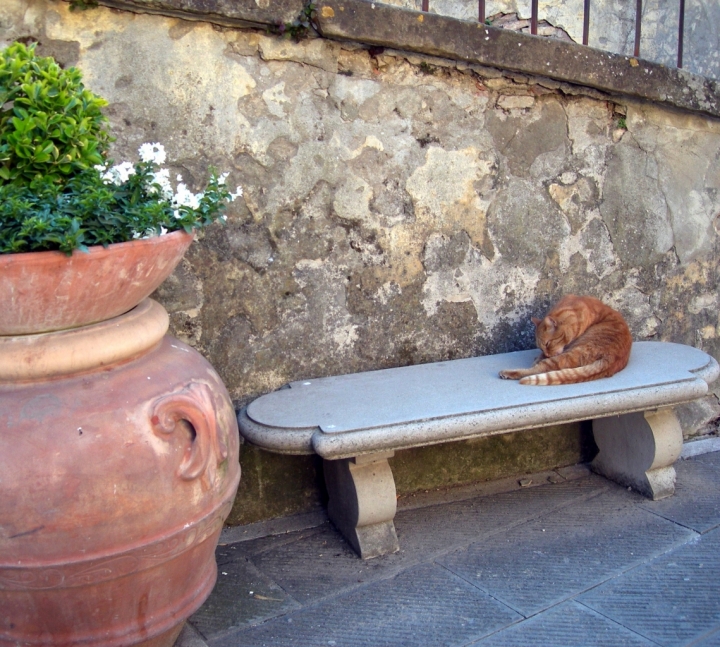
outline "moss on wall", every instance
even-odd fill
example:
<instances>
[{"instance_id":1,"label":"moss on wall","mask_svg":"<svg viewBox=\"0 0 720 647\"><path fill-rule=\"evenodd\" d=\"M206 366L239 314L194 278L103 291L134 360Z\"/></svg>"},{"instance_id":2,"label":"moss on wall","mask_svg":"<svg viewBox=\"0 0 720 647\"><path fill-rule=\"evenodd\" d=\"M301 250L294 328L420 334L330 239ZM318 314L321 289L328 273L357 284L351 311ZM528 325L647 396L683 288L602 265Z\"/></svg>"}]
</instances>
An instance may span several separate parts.
<instances>
[{"instance_id":1,"label":"moss on wall","mask_svg":"<svg viewBox=\"0 0 720 647\"><path fill-rule=\"evenodd\" d=\"M590 460L596 451L589 425L569 424L438 445L411 449L398 452L390 461L396 483L398 494L409 494L413 492L450 486L455 486L541 471L574 464Z\"/></svg>"},{"instance_id":2,"label":"moss on wall","mask_svg":"<svg viewBox=\"0 0 720 647\"><path fill-rule=\"evenodd\" d=\"M591 460L596 451L589 424L576 423L400 451L389 461L395 478L398 495L404 495L423 490L455 486L546 470ZM242 478L234 507L227 521L228 525L242 525L266 519L313 511L325 505L327 498L323 481L322 460L315 456L285 456L266 452L256 447L243 445L241 449Z\"/></svg>"},{"instance_id":3,"label":"moss on wall","mask_svg":"<svg viewBox=\"0 0 720 647\"><path fill-rule=\"evenodd\" d=\"M241 480L235 503L226 523L230 525L241 525L265 519L285 516L317 509L325 502L321 460L315 456L288 456L270 453L256 447L245 444L241 446Z\"/></svg>"}]
</instances>

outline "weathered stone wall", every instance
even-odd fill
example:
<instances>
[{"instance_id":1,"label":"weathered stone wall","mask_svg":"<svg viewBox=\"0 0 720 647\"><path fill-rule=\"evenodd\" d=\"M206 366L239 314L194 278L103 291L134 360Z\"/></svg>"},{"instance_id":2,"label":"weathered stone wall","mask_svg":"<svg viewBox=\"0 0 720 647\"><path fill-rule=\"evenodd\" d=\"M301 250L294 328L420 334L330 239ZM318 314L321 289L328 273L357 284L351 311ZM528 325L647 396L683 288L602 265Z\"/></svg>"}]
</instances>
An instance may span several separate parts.
<instances>
[{"instance_id":1,"label":"weathered stone wall","mask_svg":"<svg viewBox=\"0 0 720 647\"><path fill-rule=\"evenodd\" d=\"M720 79L720 4L715 0L695 0L686 4L683 49L683 68L697 74ZM618 54L633 55L635 42L636 0L591 0L588 46ZM677 66L679 14L679 2L668 2L664 0L643 0L642 7L640 54L642 58L670 66ZM568 36L578 43L582 43L583 25L583 3L579 0L540 0L538 7L538 19L547 23L539 25L538 34L559 37ZM518 19L507 24L511 28L529 32L530 9L531 3L527 0L486 0L486 16L493 19L490 24L499 25L503 23L501 16L513 14ZM429 0L430 12L466 20L478 20L477 2L463 0ZM421 10L422 0L384 0L385 3L417 10Z\"/></svg>"},{"instance_id":2,"label":"weathered stone wall","mask_svg":"<svg viewBox=\"0 0 720 647\"><path fill-rule=\"evenodd\" d=\"M562 293L589 293L604 299L626 315L636 340L667 340L697 345L720 359L719 279L720 193L720 120L650 104L616 99L555 82L444 60L318 39L295 43L260 31L220 28L205 23L104 9L70 13L67 4L50 0L5 0L0 7L0 40L35 37L43 52L82 69L88 86L108 100L116 160L133 159L141 142L162 141L176 170L197 183L205 180L208 164L231 172L229 183L244 186L244 197L230 206L228 224L209 227L157 295L170 312L173 333L198 348L216 366L238 406L291 380L533 347L531 315L541 315ZM531 441L496 440L400 453L395 460L399 488L406 491L576 462L587 455L586 436L578 426L540 431ZM318 467L313 458L273 456L245 446L242 458L244 471L235 523L284 514L314 506L322 495ZM716 394L680 412L689 435L715 432L720 409ZM469 464L491 454L498 457L494 468L484 471Z\"/></svg>"}]
</instances>

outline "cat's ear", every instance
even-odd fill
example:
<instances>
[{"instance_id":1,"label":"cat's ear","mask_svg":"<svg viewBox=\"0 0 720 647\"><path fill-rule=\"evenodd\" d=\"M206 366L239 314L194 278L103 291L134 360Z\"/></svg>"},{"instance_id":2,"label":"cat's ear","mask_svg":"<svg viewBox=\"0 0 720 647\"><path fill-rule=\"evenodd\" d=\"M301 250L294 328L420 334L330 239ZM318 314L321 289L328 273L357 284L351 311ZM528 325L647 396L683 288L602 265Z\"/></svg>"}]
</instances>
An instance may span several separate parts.
<instances>
[{"instance_id":1,"label":"cat's ear","mask_svg":"<svg viewBox=\"0 0 720 647\"><path fill-rule=\"evenodd\" d=\"M533 324L537 327L541 322L542 320L536 317L531 317L531 320Z\"/></svg>"},{"instance_id":2,"label":"cat's ear","mask_svg":"<svg viewBox=\"0 0 720 647\"><path fill-rule=\"evenodd\" d=\"M558 324L556 319L552 317L547 317L547 319L549 323L552 327L554 329L558 327Z\"/></svg>"}]
</instances>

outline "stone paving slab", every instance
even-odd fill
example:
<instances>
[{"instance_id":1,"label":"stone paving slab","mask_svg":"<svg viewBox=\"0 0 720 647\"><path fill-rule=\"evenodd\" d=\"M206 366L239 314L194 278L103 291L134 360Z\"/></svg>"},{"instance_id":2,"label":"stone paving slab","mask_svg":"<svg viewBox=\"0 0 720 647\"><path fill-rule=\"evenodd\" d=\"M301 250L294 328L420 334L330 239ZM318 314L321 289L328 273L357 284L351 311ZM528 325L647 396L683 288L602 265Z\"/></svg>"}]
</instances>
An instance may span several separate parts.
<instances>
[{"instance_id":1,"label":"stone paving slab","mask_svg":"<svg viewBox=\"0 0 720 647\"><path fill-rule=\"evenodd\" d=\"M504 629L485 639L472 643L473 647L650 647L656 647L656 643L650 641L590 609L574 602L567 602L555 607L546 613L539 614L523 622Z\"/></svg>"},{"instance_id":2,"label":"stone paving slab","mask_svg":"<svg viewBox=\"0 0 720 647\"><path fill-rule=\"evenodd\" d=\"M362 561L329 523L313 536L307 535L296 542L286 542L276 548L251 557L254 564L302 604L317 600L380 577L385 577L418 562L427 561L434 554L464 547L489 535L528 521L543 512L549 512L561 506L584 501L587 497L600 494L608 487L607 480L594 476L590 478L555 485L551 488L540 487L455 503L399 512L396 518L396 527L401 547L400 552L377 559Z\"/></svg>"},{"instance_id":3,"label":"stone paving slab","mask_svg":"<svg viewBox=\"0 0 720 647\"><path fill-rule=\"evenodd\" d=\"M720 647L720 628L712 630L704 637L697 641L693 643L693 647Z\"/></svg>"},{"instance_id":4,"label":"stone paving slab","mask_svg":"<svg viewBox=\"0 0 720 647\"><path fill-rule=\"evenodd\" d=\"M691 460L680 461L676 465L677 479L675 496L658 501L646 501L642 506L647 510L701 533L706 532L720 525L720 451L695 457Z\"/></svg>"},{"instance_id":5,"label":"stone paving slab","mask_svg":"<svg viewBox=\"0 0 720 647\"><path fill-rule=\"evenodd\" d=\"M670 553L580 596L579 601L665 647L683 646L720 626L720 528L706 534Z\"/></svg>"},{"instance_id":6,"label":"stone paving slab","mask_svg":"<svg viewBox=\"0 0 720 647\"><path fill-rule=\"evenodd\" d=\"M327 519L322 523L317 525L316 527L300 531L292 531L277 535L269 536L241 542L219 545L216 551L216 559L219 566L225 563L232 561L241 557L246 558L274 550L291 543L305 541L307 538L322 532L330 525Z\"/></svg>"},{"instance_id":7,"label":"stone paving slab","mask_svg":"<svg viewBox=\"0 0 720 647\"><path fill-rule=\"evenodd\" d=\"M210 597L201 608L192 618L192 624L203 636L214 636L236 627L245 627L299 608L301 606L279 586L245 559L241 558L219 565L217 583Z\"/></svg>"},{"instance_id":8,"label":"stone paving slab","mask_svg":"<svg viewBox=\"0 0 720 647\"><path fill-rule=\"evenodd\" d=\"M211 597L191 619L176 647L327 645L355 647L449 645L491 647L624 647L664 646L720 647L720 531L718 508L720 496L720 453L697 456L678 464L678 489L674 498L653 503L594 474L571 481L461 499L448 498L448 503L401 509L396 520L402 547L400 553L366 561L359 560L330 524L218 547L219 581Z\"/></svg>"},{"instance_id":9,"label":"stone paving slab","mask_svg":"<svg viewBox=\"0 0 720 647\"><path fill-rule=\"evenodd\" d=\"M625 570L691 539L695 535L692 531L648 512L639 506L639 496L613 487L599 496L587 499L580 504L565 507L504 533L494 536L492 542L477 544L439 560L445 566L526 616L530 616L621 573Z\"/></svg>"},{"instance_id":10,"label":"stone paving slab","mask_svg":"<svg viewBox=\"0 0 720 647\"><path fill-rule=\"evenodd\" d=\"M207 644L203 638L190 622L186 622L175 644L175 647L207 647Z\"/></svg>"},{"instance_id":11,"label":"stone paving slab","mask_svg":"<svg viewBox=\"0 0 720 647\"><path fill-rule=\"evenodd\" d=\"M400 574L394 578L374 583L370 586L297 613L293 613L250 630L207 642L212 647L240 646L247 647L282 647L286 646L313 647L324 645L391 647L419 647L464 645L474 638L484 635L518 620L520 616L481 591L437 565L428 564Z\"/></svg>"},{"instance_id":12,"label":"stone paving slab","mask_svg":"<svg viewBox=\"0 0 720 647\"><path fill-rule=\"evenodd\" d=\"M337 531L329 524L325 524L319 532L300 541L286 544L270 551L264 552L252 558L254 564L263 572L273 579L298 601L305 604L319 600L372 580L392 569L395 559L374 560L362 561Z\"/></svg>"},{"instance_id":13,"label":"stone paving slab","mask_svg":"<svg viewBox=\"0 0 720 647\"><path fill-rule=\"evenodd\" d=\"M416 559L422 555L425 560L431 553L440 553L465 547L472 543L489 541L493 535L525 523L538 516L572 504L578 504L587 498L599 495L608 488L608 482L601 477L593 475L588 478L571 482L554 484L550 487L535 487L449 504L444 504L398 512L395 523L402 554L408 559Z\"/></svg>"},{"instance_id":14,"label":"stone paving slab","mask_svg":"<svg viewBox=\"0 0 720 647\"><path fill-rule=\"evenodd\" d=\"M609 487L606 480L583 470L585 477L547 487L542 486L400 511L395 521L404 545L400 553L365 562L361 561L329 523L306 530L219 546L216 552L219 569L218 582L208 601L192 618L192 624L206 636L214 637L238 627L248 626L284 612L297 600L302 604L325 598L363 586L368 582L394 574L411 565L480 540L494 533L524 523L542 513L598 495ZM260 599L250 595L250 590L260 594Z\"/></svg>"}]
</instances>

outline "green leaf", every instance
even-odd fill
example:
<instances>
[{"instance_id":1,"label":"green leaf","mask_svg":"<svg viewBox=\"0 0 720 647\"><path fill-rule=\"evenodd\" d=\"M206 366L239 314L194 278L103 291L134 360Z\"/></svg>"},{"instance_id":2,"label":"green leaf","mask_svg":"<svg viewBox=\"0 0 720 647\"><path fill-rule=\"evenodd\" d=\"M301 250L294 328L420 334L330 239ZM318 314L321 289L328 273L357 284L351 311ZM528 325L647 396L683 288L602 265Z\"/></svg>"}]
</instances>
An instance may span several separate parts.
<instances>
[{"instance_id":1,"label":"green leaf","mask_svg":"<svg viewBox=\"0 0 720 647\"><path fill-rule=\"evenodd\" d=\"M83 86L81 73L75 68L61 69L51 57L37 57L34 44L26 46L21 43L14 43L0 52L0 150L4 150L1 161L17 170L10 178L0 176L0 182L31 182L36 176L51 173L57 175L56 160L68 156L60 174L67 176L91 165L84 153L85 150L99 151L101 155L106 153L111 137L105 129L106 119L99 109L107 104L103 99L90 92ZM57 148L57 154L48 150L47 143L51 139ZM2 110L8 103L12 106ZM93 153L93 163L97 163Z\"/></svg>"},{"instance_id":2,"label":"green leaf","mask_svg":"<svg viewBox=\"0 0 720 647\"><path fill-rule=\"evenodd\" d=\"M182 229L188 231L208 225L218 218L230 196L213 171L198 208L176 207L164 196L153 175L158 169L151 163L136 163L134 173L120 186L106 183L95 165L110 166L106 156L112 138L105 129L106 119L100 110L108 103L83 87L81 73L75 68L61 69L52 59L35 56L35 47L16 43L0 52L0 253L54 249L69 253L74 249L86 250L89 245L107 245L141 236Z\"/></svg>"}]
</instances>

